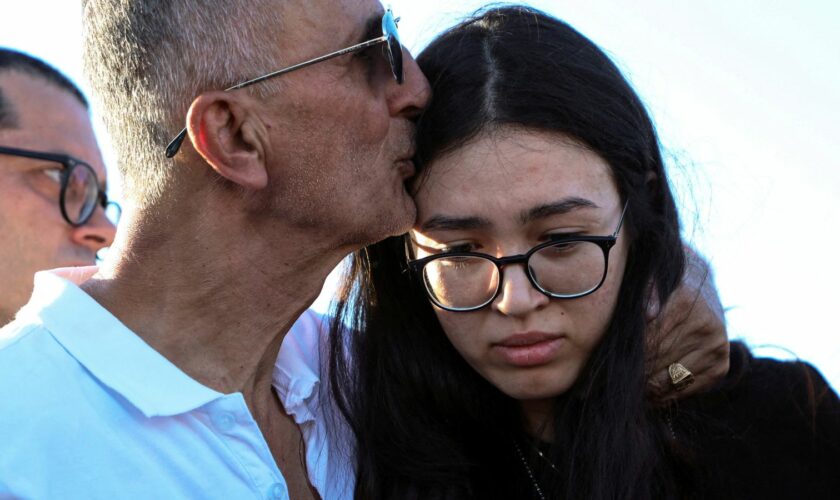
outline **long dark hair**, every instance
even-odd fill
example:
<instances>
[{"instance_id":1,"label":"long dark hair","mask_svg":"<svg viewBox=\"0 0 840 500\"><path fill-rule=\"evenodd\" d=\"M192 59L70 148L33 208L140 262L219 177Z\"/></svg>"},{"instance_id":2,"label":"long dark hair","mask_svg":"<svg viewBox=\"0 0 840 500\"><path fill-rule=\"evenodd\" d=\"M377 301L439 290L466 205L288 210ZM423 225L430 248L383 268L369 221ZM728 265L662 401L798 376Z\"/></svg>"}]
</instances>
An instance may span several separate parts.
<instances>
[{"instance_id":1,"label":"long dark hair","mask_svg":"<svg viewBox=\"0 0 840 500\"><path fill-rule=\"evenodd\" d=\"M641 101L613 63L597 46L570 26L539 11L520 6L485 9L438 37L417 59L433 86L433 99L418 122L418 170L433 166L434 160L490 129L507 126L571 137L607 161L622 199L629 203L625 224L629 241L628 258L616 308L606 334L572 389L557 399L554 421L555 438L544 450L560 471L536 467L536 478L548 498L633 499L670 497L676 493L661 423L645 398L645 308L653 289L663 304L682 275L683 259L677 212L667 181L655 129ZM532 484L516 454L514 443L526 444L518 406L472 370L449 343L421 286L407 269L405 240L398 236L356 252L335 306L336 319L332 326L331 382L336 398L356 437L357 498L520 498L534 495Z\"/></svg>"}]
</instances>

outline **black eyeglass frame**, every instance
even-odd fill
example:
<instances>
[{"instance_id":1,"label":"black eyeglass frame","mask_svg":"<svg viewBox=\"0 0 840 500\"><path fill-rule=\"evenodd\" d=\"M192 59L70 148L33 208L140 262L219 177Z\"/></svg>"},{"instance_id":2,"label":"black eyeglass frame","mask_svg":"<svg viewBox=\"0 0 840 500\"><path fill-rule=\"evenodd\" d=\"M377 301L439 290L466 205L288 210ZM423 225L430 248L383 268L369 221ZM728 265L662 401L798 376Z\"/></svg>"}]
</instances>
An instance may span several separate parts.
<instances>
[{"instance_id":1,"label":"black eyeglass frame","mask_svg":"<svg viewBox=\"0 0 840 500\"><path fill-rule=\"evenodd\" d=\"M327 60L366 49L376 45L386 43L387 54L393 76L398 84L402 84L404 80L402 45L398 33L397 24L401 18L394 18L392 10L388 8L384 13L382 19L382 36L329 53L246 81L223 90L227 92L236 90L262 82L268 79L283 75ZM175 156L186 137L187 131L186 126L179 133L167 146L165 152L167 159Z\"/></svg>"},{"instance_id":2,"label":"black eyeglass frame","mask_svg":"<svg viewBox=\"0 0 840 500\"><path fill-rule=\"evenodd\" d=\"M629 202L625 202L618 224L613 234L609 236L574 236L567 238L559 238L536 245L525 253L511 256L499 257L477 252L452 252L437 254L407 262L410 268L422 282L427 296L437 307L450 312L469 312L481 309L495 301L502 289L503 277L503 267L512 264L523 264L529 281L534 288L548 297L558 299L576 299L592 294L602 286L607 276L609 263L609 252L616 242L623 223ZM597 244L601 249L604 256L604 271L597 285L587 291L575 294L559 294L553 293L541 287L533 275L528 264L532 255L547 247L575 242L587 242ZM454 308L441 304L430 291L423 271L426 265L436 260L454 257L475 257L487 260L495 264L499 278L495 291L491 297L480 305L464 308Z\"/></svg>"},{"instance_id":3,"label":"black eyeglass frame","mask_svg":"<svg viewBox=\"0 0 840 500\"><path fill-rule=\"evenodd\" d=\"M109 206L114 206L121 215L122 210L118 203L108 200L106 192L102 189L95 171L89 164L85 162L68 155L35 151L10 147L0 146L0 154L53 162L61 164L59 206L62 216L67 223L74 227L84 226L91 218L95 212L95 208L98 203L105 211ZM78 222L74 222L67 212L65 205L65 197L69 179L72 171L77 168L87 168L96 182L97 190L97 195L94 205L94 209Z\"/></svg>"}]
</instances>

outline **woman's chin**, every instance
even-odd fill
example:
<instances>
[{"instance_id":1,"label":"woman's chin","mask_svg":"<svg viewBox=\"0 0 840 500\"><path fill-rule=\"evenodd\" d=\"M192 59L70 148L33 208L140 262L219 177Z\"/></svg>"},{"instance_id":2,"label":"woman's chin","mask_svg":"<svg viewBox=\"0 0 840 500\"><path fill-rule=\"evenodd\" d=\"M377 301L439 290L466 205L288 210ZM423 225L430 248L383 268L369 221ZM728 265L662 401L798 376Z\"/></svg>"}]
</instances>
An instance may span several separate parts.
<instances>
[{"instance_id":1,"label":"woman's chin","mask_svg":"<svg viewBox=\"0 0 840 500\"><path fill-rule=\"evenodd\" d=\"M573 385L577 374L566 373L552 370L545 373L523 373L515 377L506 376L500 383L492 382L502 392L513 399L521 401L529 401L555 398L567 392Z\"/></svg>"}]
</instances>

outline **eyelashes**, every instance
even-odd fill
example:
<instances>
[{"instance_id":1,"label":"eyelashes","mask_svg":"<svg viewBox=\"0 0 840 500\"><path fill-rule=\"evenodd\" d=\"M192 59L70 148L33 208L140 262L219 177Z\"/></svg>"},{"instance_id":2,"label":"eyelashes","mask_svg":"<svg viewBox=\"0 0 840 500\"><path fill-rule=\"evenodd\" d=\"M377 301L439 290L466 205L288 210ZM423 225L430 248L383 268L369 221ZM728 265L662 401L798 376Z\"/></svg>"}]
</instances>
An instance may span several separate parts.
<instances>
[{"instance_id":1,"label":"eyelashes","mask_svg":"<svg viewBox=\"0 0 840 500\"><path fill-rule=\"evenodd\" d=\"M474 245L470 244L460 244L458 245L448 246L440 249L440 253L448 253L469 252L474 251L475 249Z\"/></svg>"}]
</instances>

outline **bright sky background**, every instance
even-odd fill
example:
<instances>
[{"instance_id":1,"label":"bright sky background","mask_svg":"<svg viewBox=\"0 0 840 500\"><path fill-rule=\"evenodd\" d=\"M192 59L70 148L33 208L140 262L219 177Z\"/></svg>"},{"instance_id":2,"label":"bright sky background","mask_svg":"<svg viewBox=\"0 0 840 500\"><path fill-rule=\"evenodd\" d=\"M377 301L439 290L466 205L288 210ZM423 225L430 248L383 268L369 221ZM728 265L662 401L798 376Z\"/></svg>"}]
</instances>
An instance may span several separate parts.
<instances>
[{"instance_id":1,"label":"bright sky background","mask_svg":"<svg viewBox=\"0 0 840 500\"><path fill-rule=\"evenodd\" d=\"M727 314L730 337L744 339L761 354L785 358L796 356L815 364L836 388L840 388L840 290L840 161L837 154L840 117L840 1L708 0L697 1L651 0L546 0L527 2L569 22L604 48L627 74L653 114L670 163L672 179L678 188L687 241L709 256ZM0 45L36 54L66 73L87 90L81 67L79 2L70 0L0 0ZM393 0L404 44L415 53L444 28L484 3L479 1ZM105 129L96 127L107 161L113 166Z\"/></svg>"}]
</instances>

